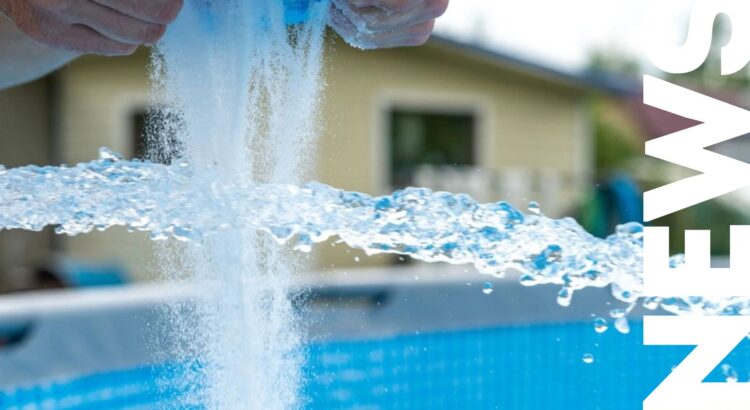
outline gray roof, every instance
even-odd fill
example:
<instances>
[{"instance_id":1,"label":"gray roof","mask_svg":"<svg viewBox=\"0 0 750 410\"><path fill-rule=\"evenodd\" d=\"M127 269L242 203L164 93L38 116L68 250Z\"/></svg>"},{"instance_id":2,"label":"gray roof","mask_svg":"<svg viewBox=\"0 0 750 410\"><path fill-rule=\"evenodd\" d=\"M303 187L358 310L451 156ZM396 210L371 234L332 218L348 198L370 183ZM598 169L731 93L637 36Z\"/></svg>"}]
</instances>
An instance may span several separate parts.
<instances>
[{"instance_id":1,"label":"gray roof","mask_svg":"<svg viewBox=\"0 0 750 410\"><path fill-rule=\"evenodd\" d=\"M638 92L639 83L604 71L594 70L566 71L534 61L494 48L490 48L479 44L463 42L440 35L434 35L428 44L435 46L502 66L509 70L577 88L594 90L619 95L626 95L633 94Z\"/></svg>"}]
</instances>

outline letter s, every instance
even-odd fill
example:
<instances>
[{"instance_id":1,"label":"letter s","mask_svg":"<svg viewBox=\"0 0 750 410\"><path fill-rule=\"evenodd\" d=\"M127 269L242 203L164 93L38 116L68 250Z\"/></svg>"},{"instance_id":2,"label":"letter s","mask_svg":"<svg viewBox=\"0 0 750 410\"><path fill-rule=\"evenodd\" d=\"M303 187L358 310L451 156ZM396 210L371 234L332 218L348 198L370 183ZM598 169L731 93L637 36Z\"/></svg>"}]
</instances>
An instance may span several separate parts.
<instances>
[{"instance_id":1,"label":"letter s","mask_svg":"<svg viewBox=\"0 0 750 410\"><path fill-rule=\"evenodd\" d=\"M664 37L664 22L659 19L656 12L650 14L651 19L648 24L652 38L649 38L648 54L653 64L663 71L675 74L687 73L696 70L705 62L711 48L714 22L718 15L723 13L729 16L732 24L732 35L728 44L721 51L721 75L732 75L744 68L750 60L750 0L695 0L692 8L687 39L683 45L665 44Z\"/></svg>"}]
</instances>

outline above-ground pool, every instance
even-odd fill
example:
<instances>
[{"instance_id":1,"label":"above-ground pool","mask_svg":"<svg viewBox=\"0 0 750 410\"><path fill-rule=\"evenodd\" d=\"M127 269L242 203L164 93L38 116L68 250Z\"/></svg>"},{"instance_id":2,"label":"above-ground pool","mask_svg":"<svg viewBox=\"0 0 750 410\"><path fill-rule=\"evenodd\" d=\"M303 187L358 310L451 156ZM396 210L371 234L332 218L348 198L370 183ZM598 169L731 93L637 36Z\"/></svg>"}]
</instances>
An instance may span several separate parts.
<instances>
[{"instance_id":1,"label":"above-ground pool","mask_svg":"<svg viewBox=\"0 0 750 410\"><path fill-rule=\"evenodd\" d=\"M641 325L634 323L630 335L622 335L612 331L602 335L595 334L589 322L564 324L504 327L397 336L385 339L316 343L310 344L305 393L309 409L588 409L623 410L640 409L642 399L666 376L673 365L679 362L688 349L642 347ZM174 365L157 365L87 375L4 391L0 396L0 409L91 409L170 408L176 397L187 394L183 385L173 382L182 369ZM596 360L591 364L584 363L581 356L590 351ZM734 356L735 363L746 363L750 356L744 354Z\"/></svg>"},{"instance_id":2,"label":"above-ground pool","mask_svg":"<svg viewBox=\"0 0 750 410\"><path fill-rule=\"evenodd\" d=\"M630 334L621 334L612 326L601 335L593 330L593 305L606 308L607 290L582 293L567 310L554 304L555 289L523 288L511 281L497 282L491 295L481 293L482 281L467 284L462 276L456 280L380 281L320 286L309 298L312 302L305 314L317 318L311 328L312 341L307 346L305 400L309 409L588 409L621 410L640 409L645 398L691 348L642 346L642 325L636 313L630 323ZM26 341L0 351L0 409L73 409L190 408L178 400L201 386L183 384L179 376L188 364L139 364L145 351L133 341L138 339L137 326L126 323L148 321L148 314L133 312L150 297L106 297L107 302L121 305L123 310L92 309L93 300L80 304L86 309L40 321ZM99 324L115 321L117 325L101 331L81 329L81 340L100 340L94 354L81 352L74 332L68 348L62 332L74 323L92 325L103 312L108 319ZM64 361L69 355L81 357L48 369L23 350L39 349L40 344ZM745 349L739 349L726 360L740 370L750 357ZM101 336L122 330L121 348ZM17 371L26 365L41 366L40 373ZM19 383L10 384L7 370L19 372ZM709 378L713 381L724 380L719 369ZM584 354L593 354L593 364L582 361ZM157 291L150 299L164 300ZM72 372L72 365L82 367Z\"/></svg>"}]
</instances>

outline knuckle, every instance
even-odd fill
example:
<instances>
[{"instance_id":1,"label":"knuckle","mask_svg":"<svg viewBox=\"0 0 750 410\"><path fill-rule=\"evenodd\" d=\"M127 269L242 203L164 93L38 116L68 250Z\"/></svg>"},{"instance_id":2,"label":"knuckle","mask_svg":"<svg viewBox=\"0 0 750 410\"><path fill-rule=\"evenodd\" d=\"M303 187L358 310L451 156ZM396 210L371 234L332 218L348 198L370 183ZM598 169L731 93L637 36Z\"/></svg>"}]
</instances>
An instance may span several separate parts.
<instances>
[{"instance_id":1,"label":"knuckle","mask_svg":"<svg viewBox=\"0 0 750 410\"><path fill-rule=\"evenodd\" d=\"M38 30L38 25L34 24L32 19L28 18L21 18L14 21L16 26L23 32L28 35L33 37L33 36Z\"/></svg>"},{"instance_id":2,"label":"knuckle","mask_svg":"<svg viewBox=\"0 0 750 410\"><path fill-rule=\"evenodd\" d=\"M158 25L154 24L156 25L151 25L146 28L143 33L143 38L142 40L146 43L154 43L162 38L166 31L166 25Z\"/></svg>"},{"instance_id":3,"label":"knuckle","mask_svg":"<svg viewBox=\"0 0 750 410\"><path fill-rule=\"evenodd\" d=\"M75 2L67 1L57 1L46 0L37 2L36 6L39 9L56 16L69 16L75 12Z\"/></svg>"},{"instance_id":4,"label":"knuckle","mask_svg":"<svg viewBox=\"0 0 750 410\"><path fill-rule=\"evenodd\" d=\"M379 0L379 1L363 3L358 3L362 6L355 6L361 8L375 8L388 11L389 12L402 13L408 11L410 8L411 0Z\"/></svg>"},{"instance_id":5,"label":"knuckle","mask_svg":"<svg viewBox=\"0 0 750 410\"><path fill-rule=\"evenodd\" d=\"M45 0L36 0L38 1L28 2L28 7L38 11L52 11L56 10L60 7L64 7L65 5L59 3L68 3L63 1Z\"/></svg>"},{"instance_id":6,"label":"knuckle","mask_svg":"<svg viewBox=\"0 0 750 410\"><path fill-rule=\"evenodd\" d=\"M158 21L163 24L168 24L174 21L177 17L183 5L183 0L168 0L157 6L154 12L154 18Z\"/></svg>"},{"instance_id":7,"label":"knuckle","mask_svg":"<svg viewBox=\"0 0 750 410\"><path fill-rule=\"evenodd\" d=\"M447 11L449 4L449 0L428 0L427 9L429 13L432 18L437 18L443 15Z\"/></svg>"},{"instance_id":8,"label":"knuckle","mask_svg":"<svg viewBox=\"0 0 750 410\"><path fill-rule=\"evenodd\" d=\"M136 51L138 47L134 45L127 45L118 50L120 54L118 55L132 55Z\"/></svg>"},{"instance_id":9,"label":"knuckle","mask_svg":"<svg viewBox=\"0 0 750 410\"><path fill-rule=\"evenodd\" d=\"M409 34L415 37L429 37L432 33L434 29L435 24L435 20L432 20L417 24L409 29Z\"/></svg>"},{"instance_id":10,"label":"knuckle","mask_svg":"<svg viewBox=\"0 0 750 410\"><path fill-rule=\"evenodd\" d=\"M420 46L426 44L430 37L429 35L421 35L423 36L418 36L412 37L406 40L405 40L403 45L408 46Z\"/></svg>"},{"instance_id":11,"label":"knuckle","mask_svg":"<svg viewBox=\"0 0 750 410\"><path fill-rule=\"evenodd\" d=\"M30 35L39 31L42 26L40 15L33 9L29 8L22 11L13 16L13 20L15 24L19 29L25 33Z\"/></svg>"},{"instance_id":12,"label":"knuckle","mask_svg":"<svg viewBox=\"0 0 750 410\"><path fill-rule=\"evenodd\" d=\"M50 29L45 29L45 25L43 25L33 19L24 19L16 22L17 27L25 34L36 41L55 46L59 45L52 43L57 43L57 37L51 34Z\"/></svg>"},{"instance_id":13,"label":"knuckle","mask_svg":"<svg viewBox=\"0 0 750 410\"><path fill-rule=\"evenodd\" d=\"M114 44L100 50L98 53L99 54L110 56L124 56L133 54L138 47L134 45L118 44Z\"/></svg>"},{"instance_id":14,"label":"knuckle","mask_svg":"<svg viewBox=\"0 0 750 410\"><path fill-rule=\"evenodd\" d=\"M407 0L394 0L396 1L391 1L390 7L388 7L389 10L393 12L402 13L406 12L410 10L412 6L411 2Z\"/></svg>"}]
</instances>

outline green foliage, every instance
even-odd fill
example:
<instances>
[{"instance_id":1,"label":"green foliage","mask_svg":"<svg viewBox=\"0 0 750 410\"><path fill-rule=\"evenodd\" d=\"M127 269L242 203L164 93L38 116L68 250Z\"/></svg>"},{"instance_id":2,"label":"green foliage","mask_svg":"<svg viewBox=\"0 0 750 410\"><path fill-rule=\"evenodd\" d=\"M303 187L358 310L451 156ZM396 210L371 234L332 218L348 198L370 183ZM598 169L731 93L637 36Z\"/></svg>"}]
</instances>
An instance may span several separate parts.
<instances>
[{"instance_id":1,"label":"green foliage","mask_svg":"<svg viewBox=\"0 0 750 410\"><path fill-rule=\"evenodd\" d=\"M710 230L712 235L711 241L712 255L728 255L730 250L729 237L729 225L750 224L750 213L729 206L725 203L715 199L689 208L652 222L648 225L670 227L670 248L672 254L684 252L684 232L691 229ZM643 136L633 137L632 132L606 120L601 114L601 102L595 102L594 130L596 175L600 181L616 171L626 171L631 167L644 163L643 144ZM695 71L685 74L667 76L667 80L693 88L698 87L705 89L741 91L750 89L750 73L747 69L730 76L722 76L720 72L720 49L727 43L731 29L730 21L722 17L716 20L714 27L713 46L705 63ZM631 78L638 78L643 71L639 61L628 56L603 50L598 50L591 54L589 68ZM579 216L584 227L602 234L610 233L613 226L602 228L606 223L608 211L598 199L597 188L593 186L589 197L581 206ZM652 189L669 182L665 181L641 183L645 190Z\"/></svg>"},{"instance_id":2,"label":"green foliage","mask_svg":"<svg viewBox=\"0 0 750 410\"><path fill-rule=\"evenodd\" d=\"M608 174L614 171L626 169L628 162L635 157L641 155L641 150L634 142L628 131L624 130L617 126L602 119L600 115L596 115L594 124L595 164L596 174L600 176Z\"/></svg>"}]
</instances>

